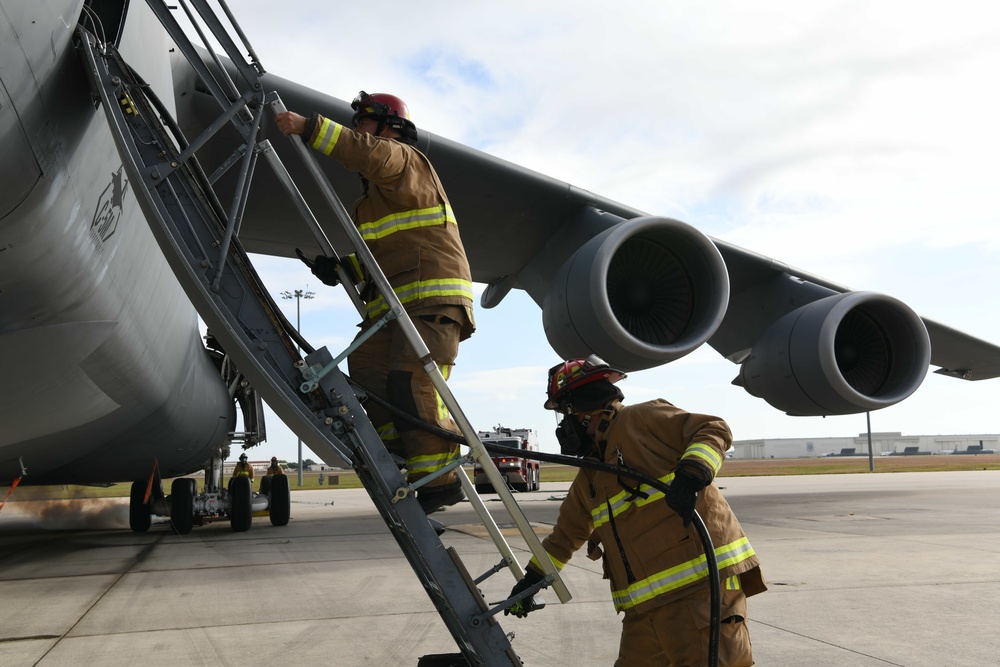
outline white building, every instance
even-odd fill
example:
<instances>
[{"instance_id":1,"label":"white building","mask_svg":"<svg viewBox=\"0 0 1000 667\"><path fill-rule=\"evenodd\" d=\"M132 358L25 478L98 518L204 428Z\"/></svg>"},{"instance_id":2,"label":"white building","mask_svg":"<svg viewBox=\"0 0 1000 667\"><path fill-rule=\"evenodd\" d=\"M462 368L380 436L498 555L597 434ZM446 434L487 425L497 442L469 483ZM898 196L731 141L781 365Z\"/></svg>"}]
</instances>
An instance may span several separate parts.
<instances>
[{"instance_id":1,"label":"white building","mask_svg":"<svg viewBox=\"0 0 1000 667\"><path fill-rule=\"evenodd\" d=\"M794 458L845 455L868 455L868 433L861 433L857 437L785 438L747 440L734 441L733 459ZM1000 434L960 435L922 435L904 436L899 432L873 432L870 437L874 455L891 455L989 453L1000 451Z\"/></svg>"}]
</instances>

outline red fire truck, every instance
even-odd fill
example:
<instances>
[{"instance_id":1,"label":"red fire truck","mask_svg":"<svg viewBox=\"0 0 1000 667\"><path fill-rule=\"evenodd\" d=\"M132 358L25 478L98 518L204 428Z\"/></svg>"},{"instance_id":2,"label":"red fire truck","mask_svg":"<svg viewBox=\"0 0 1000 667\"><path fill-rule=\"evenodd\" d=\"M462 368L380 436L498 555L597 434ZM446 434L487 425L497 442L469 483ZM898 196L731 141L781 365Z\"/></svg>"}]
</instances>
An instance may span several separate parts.
<instances>
[{"instance_id":1,"label":"red fire truck","mask_svg":"<svg viewBox=\"0 0 1000 667\"><path fill-rule=\"evenodd\" d=\"M540 488L539 461L515 456L498 455L491 452L491 457L501 476L513 490L522 492L535 491ZM491 431L477 433L483 444L491 444L528 451L539 451L536 432L530 429L511 429L498 426ZM475 466L474 482L477 493L496 493L478 461Z\"/></svg>"}]
</instances>

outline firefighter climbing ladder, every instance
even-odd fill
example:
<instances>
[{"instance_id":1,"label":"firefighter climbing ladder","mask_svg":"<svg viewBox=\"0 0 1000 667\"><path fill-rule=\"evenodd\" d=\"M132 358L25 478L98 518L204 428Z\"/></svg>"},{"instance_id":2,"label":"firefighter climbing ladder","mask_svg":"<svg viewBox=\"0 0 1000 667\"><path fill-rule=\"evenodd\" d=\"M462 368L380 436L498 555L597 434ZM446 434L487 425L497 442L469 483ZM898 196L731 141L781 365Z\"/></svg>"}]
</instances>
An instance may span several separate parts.
<instances>
[{"instance_id":1,"label":"firefighter climbing ladder","mask_svg":"<svg viewBox=\"0 0 1000 667\"><path fill-rule=\"evenodd\" d=\"M327 256L338 256L270 144L256 139L267 106L276 113L285 110L277 94L266 92L260 80L264 70L223 0L218 2L249 55L249 63L206 0L178 0L205 44L204 24L231 61L246 92L240 92L217 55L213 74L162 0L146 1L220 106L221 114L198 138L188 143L154 93L113 49L82 28L77 33L95 97L104 108L133 191L170 266L213 335L282 420L331 466L351 462L469 665L522 665L495 617L502 609L537 591L539 586L489 609L475 585L505 567L519 580L524 572L461 466L469 458L480 462L536 559L547 569L545 581L564 603L570 596L517 503L511 495L413 325L312 154L298 136L292 142L362 262L374 276L370 279L391 308L370 332L394 320L401 327L470 446L469 456L457 458L447 470L455 469L469 498L501 553L502 562L473 582L454 549L445 549L414 497L417 484L408 485L369 421L356 392L336 366L354 347L335 357L324 348L314 351L288 324L260 282L237 238L257 159L264 156ZM206 176L193 154L227 124L236 128L244 142L212 177ZM211 187L219 173L239 164L235 201L225 210ZM360 314L364 312L359 293L340 269L342 281ZM302 360L295 343L310 353ZM202 19L194 17L189 2Z\"/></svg>"}]
</instances>

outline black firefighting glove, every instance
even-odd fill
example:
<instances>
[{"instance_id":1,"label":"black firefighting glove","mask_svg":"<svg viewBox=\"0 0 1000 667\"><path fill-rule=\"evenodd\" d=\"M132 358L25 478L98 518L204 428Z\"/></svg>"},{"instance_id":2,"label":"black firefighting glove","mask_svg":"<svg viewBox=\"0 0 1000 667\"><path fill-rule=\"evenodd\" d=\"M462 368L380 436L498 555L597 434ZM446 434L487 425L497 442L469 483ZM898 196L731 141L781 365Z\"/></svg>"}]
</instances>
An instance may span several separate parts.
<instances>
[{"instance_id":1,"label":"black firefighting glove","mask_svg":"<svg viewBox=\"0 0 1000 667\"><path fill-rule=\"evenodd\" d=\"M524 577L514 585L509 596L512 597L530 588L545 579L543 575L530 568L526 568ZM533 597L529 596L512 605L503 611L505 615L513 614L517 617L526 617L528 613L535 610L537 606L534 601Z\"/></svg>"},{"instance_id":2,"label":"black firefighting glove","mask_svg":"<svg viewBox=\"0 0 1000 667\"><path fill-rule=\"evenodd\" d=\"M674 477L669 486L665 497L668 506L672 509L682 518L684 528L688 528L692 521L695 510L698 494L706 485L703 479L682 465L675 468Z\"/></svg>"},{"instance_id":3,"label":"black firefighting glove","mask_svg":"<svg viewBox=\"0 0 1000 667\"><path fill-rule=\"evenodd\" d=\"M340 277L337 271L342 262L340 259L328 257L324 255L318 255L313 260L308 259L300 249L296 248L296 253L300 260L308 266L313 274L322 282L328 286L335 287L340 284Z\"/></svg>"}]
</instances>

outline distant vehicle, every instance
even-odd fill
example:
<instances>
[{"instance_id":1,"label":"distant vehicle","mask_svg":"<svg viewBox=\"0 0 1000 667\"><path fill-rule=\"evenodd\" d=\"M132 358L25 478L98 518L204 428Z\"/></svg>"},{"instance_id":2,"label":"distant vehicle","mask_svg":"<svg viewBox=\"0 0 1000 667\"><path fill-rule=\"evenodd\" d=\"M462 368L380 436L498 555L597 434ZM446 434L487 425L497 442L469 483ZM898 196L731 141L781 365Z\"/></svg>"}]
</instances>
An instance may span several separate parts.
<instances>
[{"instance_id":1,"label":"distant vehicle","mask_svg":"<svg viewBox=\"0 0 1000 667\"><path fill-rule=\"evenodd\" d=\"M513 490L523 492L540 490L539 461L516 456L493 455L492 459L501 475ZM493 431L477 433L483 444L493 444L514 449L529 451L539 451L537 435L532 429L511 429L497 426ZM474 469L475 490L480 494L496 492L479 463L477 462Z\"/></svg>"}]
</instances>

